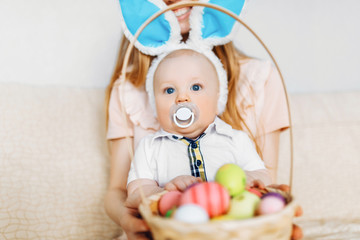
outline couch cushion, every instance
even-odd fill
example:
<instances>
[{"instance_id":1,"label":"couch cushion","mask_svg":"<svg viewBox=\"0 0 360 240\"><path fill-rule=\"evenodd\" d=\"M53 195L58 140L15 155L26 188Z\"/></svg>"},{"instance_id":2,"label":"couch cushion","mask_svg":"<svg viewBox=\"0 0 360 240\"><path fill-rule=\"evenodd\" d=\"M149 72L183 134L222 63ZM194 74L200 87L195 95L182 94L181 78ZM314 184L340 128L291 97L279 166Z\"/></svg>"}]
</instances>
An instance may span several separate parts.
<instances>
[{"instance_id":1,"label":"couch cushion","mask_svg":"<svg viewBox=\"0 0 360 240\"><path fill-rule=\"evenodd\" d=\"M12 84L1 84L0 89L0 238L11 239L110 239L119 234L119 229L105 214L103 204L108 175L108 155L105 134L104 89L90 89L55 87L40 87ZM305 233L305 239L345 239L360 235L360 216L359 193L357 185L360 181L360 150L360 91L351 93L309 94L291 95L291 101L294 136L294 160L293 193L304 210L304 216L297 219ZM278 182L288 183L289 159L288 132L281 136Z\"/></svg>"},{"instance_id":2,"label":"couch cushion","mask_svg":"<svg viewBox=\"0 0 360 240\"><path fill-rule=\"evenodd\" d=\"M0 91L0 230L0 238L11 239L110 239L119 234L119 229L107 216L104 211L103 202L108 176L108 155L105 134L104 89L88 89L57 87L40 87L12 84L0 84Z\"/></svg>"},{"instance_id":3,"label":"couch cushion","mask_svg":"<svg viewBox=\"0 0 360 240\"><path fill-rule=\"evenodd\" d=\"M294 159L293 192L297 200L303 208L304 216L296 220L304 229L307 239L346 239L350 236L357 235L360 239L360 206L359 202L360 196L358 184L360 180L360 92L339 93L293 94L291 98L294 139ZM289 162L289 145L288 132L281 136L281 146L278 178L280 182L288 182Z\"/></svg>"}]
</instances>

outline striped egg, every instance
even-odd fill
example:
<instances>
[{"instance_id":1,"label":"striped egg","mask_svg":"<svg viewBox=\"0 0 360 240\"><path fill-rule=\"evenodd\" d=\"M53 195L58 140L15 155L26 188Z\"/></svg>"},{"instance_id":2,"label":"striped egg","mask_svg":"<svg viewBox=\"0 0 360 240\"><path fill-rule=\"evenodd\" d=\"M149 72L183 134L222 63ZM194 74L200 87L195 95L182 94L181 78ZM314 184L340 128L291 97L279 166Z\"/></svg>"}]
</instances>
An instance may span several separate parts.
<instances>
[{"instance_id":1,"label":"striped egg","mask_svg":"<svg viewBox=\"0 0 360 240\"><path fill-rule=\"evenodd\" d=\"M205 209L208 213L211 218L214 217L219 216L226 213L229 208L230 200L230 196L227 190L221 185L215 182L204 182L195 185L184 192L181 197L180 201L180 205L189 204L195 204L199 205Z\"/></svg>"}]
</instances>

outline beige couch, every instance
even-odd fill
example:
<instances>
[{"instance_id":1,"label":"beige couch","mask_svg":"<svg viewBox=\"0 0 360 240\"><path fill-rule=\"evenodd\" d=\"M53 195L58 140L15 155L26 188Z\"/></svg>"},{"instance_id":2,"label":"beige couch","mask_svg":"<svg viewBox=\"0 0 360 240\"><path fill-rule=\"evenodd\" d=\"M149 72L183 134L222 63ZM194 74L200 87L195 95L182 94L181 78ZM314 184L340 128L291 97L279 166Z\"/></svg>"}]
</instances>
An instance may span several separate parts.
<instances>
[{"instance_id":1,"label":"beige couch","mask_svg":"<svg viewBox=\"0 0 360 240\"><path fill-rule=\"evenodd\" d=\"M33 86L14 84L0 84L0 239L111 239L120 234L120 229L106 216L103 206L103 198L107 184L109 166L105 132L104 89L97 89ZM306 239L360 239L360 189L358 185L360 180L360 92L347 93L291 95L294 125L295 149L294 193L297 200L304 208L304 216L296 220L304 229ZM280 168L279 181L288 183L289 146L287 132L281 138Z\"/></svg>"}]
</instances>

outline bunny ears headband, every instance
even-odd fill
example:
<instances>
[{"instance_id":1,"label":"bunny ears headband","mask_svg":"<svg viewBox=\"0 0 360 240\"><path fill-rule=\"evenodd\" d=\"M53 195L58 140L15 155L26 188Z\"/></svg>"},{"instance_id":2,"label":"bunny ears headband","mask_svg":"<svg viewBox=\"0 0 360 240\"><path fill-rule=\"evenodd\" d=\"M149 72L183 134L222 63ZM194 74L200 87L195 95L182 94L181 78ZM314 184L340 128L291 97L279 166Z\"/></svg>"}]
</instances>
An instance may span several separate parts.
<instances>
[{"instance_id":1,"label":"bunny ears headband","mask_svg":"<svg viewBox=\"0 0 360 240\"><path fill-rule=\"evenodd\" d=\"M146 55L159 55L152 63L147 75L146 84L146 91L148 92L150 103L156 111L153 87L153 76L160 62L170 53L176 50L183 49L191 49L204 55L213 63L218 75L220 90L218 104L218 110L220 115L226 107L227 97L227 76L220 61L212 51L212 47L230 42L235 29L236 20L226 14L214 9L201 7L192 7L189 19L191 29L186 43L182 42L181 30L177 19L173 11L168 11L161 15L149 24L141 33L134 43L136 48ZM160 10L168 6L161 0L119 0L121 9L121 20L122 28L126 37L131 41L135 40L134 36L137 31L145 21ZM238 15L241 13L246 0L198 0L201 2L211 3L227 9Z\"/></svg>"}]
</instances>

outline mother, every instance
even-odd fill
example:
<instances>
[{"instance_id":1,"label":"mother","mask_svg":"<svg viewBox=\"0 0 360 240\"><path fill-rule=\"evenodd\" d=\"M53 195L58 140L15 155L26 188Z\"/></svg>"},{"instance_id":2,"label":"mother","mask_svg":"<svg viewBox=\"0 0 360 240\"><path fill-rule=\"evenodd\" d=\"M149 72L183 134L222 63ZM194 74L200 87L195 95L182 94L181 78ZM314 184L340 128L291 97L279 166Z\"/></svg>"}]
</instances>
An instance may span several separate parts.
<instances>
[{"instance_id":1,"label":"mother","mask_svg":"<svg viewBox=\"0 0 360 240\"><path fill-rule=\"evenodd\" d=\"M122 227L127 235L128 239L147 239L148 228L139 215L132 201L127 200L126 189L127 177L131 161L125 137L129 136L133 138L133 147L136 147L142 137L157 130L159 126L148 102L144 86L148 68L153 58L140 52L134 48L131 54L127 75L126 84L120 86L117 84L121 69L123 65L125 52L130 42L123 36L115 71L107 90L108 116L108 131L107 136L110 141L111 155L111 165L109 186L105 200L105 206L107 213L113 221ZM270 171L275 181L276 175L280 132L289 127L286 100L280 78L270 63L257 60L244 56L234 46L232 42L226 44L217 46L212 49L221 60L228 75L228 85L229 91L227 107L221 118L234 128L246 131L252 139L264 161L266 166ZM181 33L186 41L190 29L189 18L192 10L191 6L173 10L180 25ZM292 238L297 239L301 238L301 230L295 226ZM164 0L165 4L169 5L183 0ZM127 116L129 124L124 123L123 112ZM119 94L120 90L125 95L120 99Z\"/></svg>"}]
</instances>

